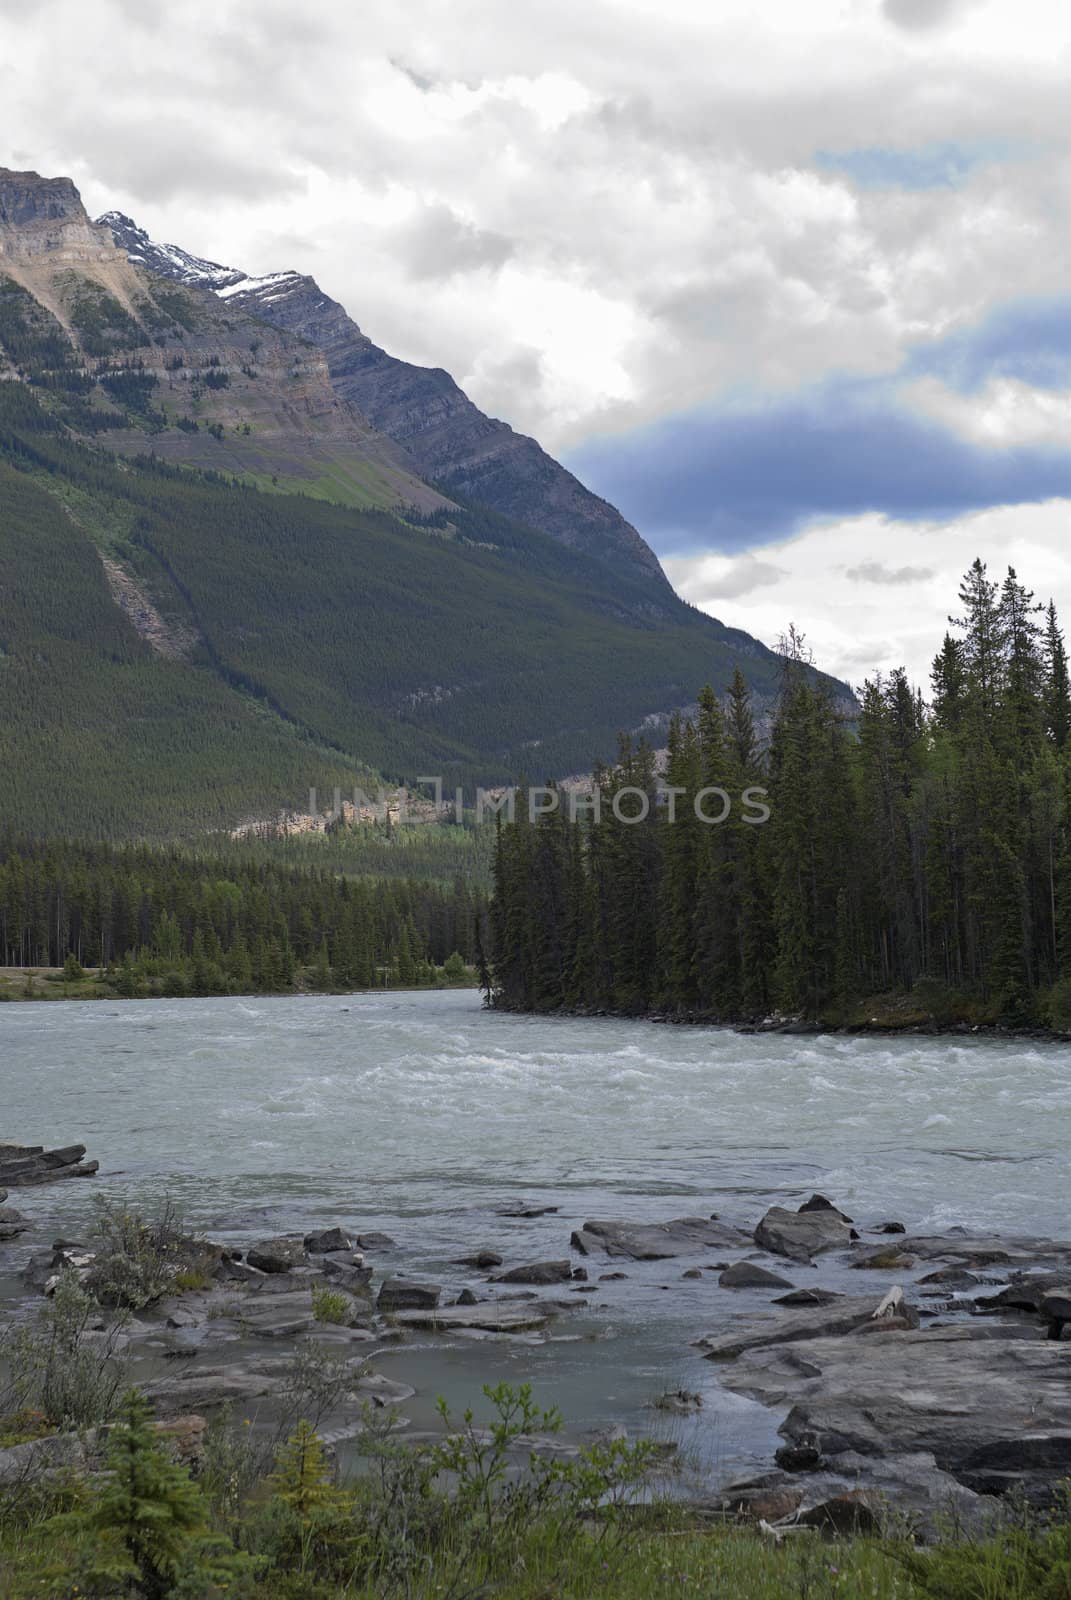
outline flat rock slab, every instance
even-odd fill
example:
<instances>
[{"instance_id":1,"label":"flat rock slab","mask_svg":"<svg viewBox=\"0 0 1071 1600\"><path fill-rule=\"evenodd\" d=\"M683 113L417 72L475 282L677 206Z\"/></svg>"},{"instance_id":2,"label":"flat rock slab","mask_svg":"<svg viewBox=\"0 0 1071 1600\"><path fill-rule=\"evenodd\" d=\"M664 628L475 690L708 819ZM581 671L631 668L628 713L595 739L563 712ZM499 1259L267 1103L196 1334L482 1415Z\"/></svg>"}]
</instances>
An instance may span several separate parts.
<instances>
[{"instance_id":1,"label":"flat rock slab","mask_svg":"<svg viewBox=\"0 0 1071 1600\"><path fill-rule=\"evenodd\" d=\"M696 1346L703 1350L707 1359L725 1361L749 1351L824 1337L838 1337L850 1334L869 1324L881 1325L877 1315L889 1297L872 1295L859 1297L843 1297L825 1304L780 1312L762 1313L752 1318L737 1320L729 1331L708 1334L695 1341ZM858 1341L852 1340L851 1349L857 1349Z\"/></svg>"},{"instance_id":2,"label":"flat rock slab","mask_svg":"<svg viewBox=\"0 0 1071 1600\"><path fill-rule=\"evenodd\" d=\"M546 1215L556 1214L559 1210L558 1205L550 1205L520 1201L496 1208L495 1214L504 1218L523 1219L531 1219Z\"/></svg>"},{"instance_id":3,"label":"flat rock slab","mask_svg":"<svg viewBox=\"0 0 1071 1600\"><path fill-rule=\"evenodd\" d=\"M879 1530L884 1526L889 1505L910 1513L913 1525L928 1539L947 1535L948 1518L952 1514L964 1529L982 1533L992 1524L994 1505L939 1469L932 1456L922 1452L881 1461L846 1451L823 1469L804 1474L773 1472L729 1487L717 1506L723 1514L775 1523L784 1518L789 1526L815 1527L829 1533L855 1533Z\"/></svg>"},{"instance_id":4,"label":"flat rock slab","mask_svg":"<svg viewBox=\"0 0 1071 1600\"><path fill-rule=\"evenodd\" d=\"M555 1313L556 1308L548 1307L537 1300L533 1302L484 1303L471 1306L456 1306L400 1311L394 1318L396 1323L406 1326L441 1331L469 1329L493 1333L538 1329L544 1327Z\"/></svg>"},{"instance_id":5,"label":"flat rock slab","mask_svg":"<svg viewBox=\"0 0 1071 1600\"><path fill-rule=\"evenodd\" d=\"M1020 1331L952 1326L911 1332L890 1332L877 1339L817 1338L748 1351L722 1373L723 1386L770 1404L792 1407L781 1431L790 1441L808 1441L833 1463L846 1453L879 1459L924 1452L967 1487L986 1493L1001 1493L1016 1480L1066 1478L1071 1468L1071 1344L1021 1337Z\"/></svg>"},{"instance_id":6,"label":"flat rock slab","mask_svg":"<svg viewBox=\"0 0 1071 1600\"><path fill-rule=\"evenodd\" d=\"M27 1146L3 1142L0 1146L0 1187L27 1187L56 1181L64 1178L93 1176L100 1165L95 1161L85 1162L86 1147L82 1143L49 1151L41 1146Z\"/></svg>"},{"instance_id":7,"label":"flat rock slab","mask_svg":"<svg viewBox=\"0 0 1071 1600\"><path fill-rule=\"evenodd\" d=\"M638 1260L664 1260L695 1253L708 1248L737 1249L749 1243L745 1234L713 1219L688 1217L657 1224L637 1224L621 1221L588 1221L572 1235L571 1243L583 1256L602 1252L609 1256Z\"/></svg>"},{"instance_id":8,"label":"flat rock slab","mask_svg":"<svg viewBox=\"0 0 1071 1600\"><path fill-rule=\"evenodd\" d=\"M1021 1236L1002 1237L991 1235L958 1235L954 1233L940 1236L902 1237L890 1247L923 1261L950 1261L966 1267L985 1267L990 1265L1019 1267L1065 1264L1071 1265L1071 1243Z\"/></svg>"},{"instance_id":9,"label":"flat rock slab","mask_svg":"<svg viewBox=\"0 0 1071 1600\"><path fill-rule=\"evenodd\" d=\"M201 1370L195 1367L181 1377L160 1379L142 1386L144 1393L157 1414L172 1416L192 1412L200 1412L229 1404L240 1404L272 1394L278 1387L279 1380L275 1376L256 1373L236 1367Z\"/></svg>"}]
</instances>

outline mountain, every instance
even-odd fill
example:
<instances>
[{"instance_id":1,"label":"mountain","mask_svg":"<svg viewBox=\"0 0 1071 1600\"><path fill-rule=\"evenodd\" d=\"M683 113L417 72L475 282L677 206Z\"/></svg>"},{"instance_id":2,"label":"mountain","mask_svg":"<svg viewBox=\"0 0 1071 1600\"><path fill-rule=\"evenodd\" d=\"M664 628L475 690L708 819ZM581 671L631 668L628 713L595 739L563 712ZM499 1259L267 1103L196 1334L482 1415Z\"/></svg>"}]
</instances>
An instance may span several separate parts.
<instances>
[{"instance_id":1,"label":"mountain","mask_svg":"<svg viewBox=\"0 0 1071 1600\"><path fill-rule=\"evenodd\" d=\"M565 545L607 561L647 584L650 606L655 612L672 606L672 591L652 550L615 508L591 492L531 439L481 412L444 369L419 367L389 355L364 334L356 322L308 276L287 270L256 279L236 269L201 260L176 246L155 244L130 218L113 211L99 219L130 259L173 281L211 288L227 302L306 340L325 354L335 392L367 418L374 428L405 448L417 474L443 490L533 527Z\"/></svg>"},{"instance_id":2,"label":"mountain","mask_svg":"<svg viewBox=\"0 0 1071 1600\"><path fill-rule=\"evenodd\" d=\"M0 379L18 372L18 325L28 316L41 338L40 359L65 349L62 365L87 375L80 393L69 393L68 420L85 432L107 436L110 449L126 454L143 452L148 437L157 456L233 473L253 482L263 479L363 506L409 506L432 512L450 503L421 479L404 452L335 392L323 355L298 336L273 327L193 283L179 285L130 263L105 227L90 222L71 180L0 170L0 266L6 282L6 317L16 341L15 351L0 349Z\"/></svg>"},{"instance_id":3,"label":"mountain","mask_svg":"<svg viewBox=\"0 0 1071 1600\"><path fill-rule=\"evenodd\" d=\"M335 386L328 357L298 333L251 314L252 288L233 294L154 272L155 256L132 262L86 214L70 181L0 170L0 821L24 829L111 838L188 836L306 806L308 791L433 773L466 786L563 775L614 751L618 730L645 730L657 743L673 710L691 703L704 681L723 691L738 663L762 711L778 688L780 660L758 642L686 606L644 562L620 562L612 544L570 543L418 475L411 450L371 423ZM193 281L207 267L185 256Z\"/></svg>"}]
</instances>

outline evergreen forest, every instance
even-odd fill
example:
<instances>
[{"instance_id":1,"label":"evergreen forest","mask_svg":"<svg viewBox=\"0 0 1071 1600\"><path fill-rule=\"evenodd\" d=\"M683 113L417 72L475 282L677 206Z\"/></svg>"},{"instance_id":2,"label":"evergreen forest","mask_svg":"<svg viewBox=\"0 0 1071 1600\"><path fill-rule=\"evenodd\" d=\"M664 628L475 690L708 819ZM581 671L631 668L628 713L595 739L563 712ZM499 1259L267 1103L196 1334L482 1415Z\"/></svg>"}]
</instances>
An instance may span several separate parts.
<instances>
[{"instance_id":1,"label":"evergreen forest","mask_svg":"<svg viewBox=\"0 0 1071 1600\"><path fill-rule=\"evenodd\" d=\"M625 738L614 766L598 768L591 802L523 805L499 829L494 865L493 936L497 1004L508 1008L650 1014L742 1022L778 1017L863 1027L991 1024L1071 1030L1071 710L1066 649L1055 607L1041 605L1010 568L1001 583L976 559L961 586L956 614L936 654L927 695L900 670L868 680L851 719L805 671L807 650L794 632L787 643L777 711L766 747L758 740L748 688L737 673L726 701L704 689L696 718L672 722L662 771L649 745Z\"/></svg>"}]
</instances>

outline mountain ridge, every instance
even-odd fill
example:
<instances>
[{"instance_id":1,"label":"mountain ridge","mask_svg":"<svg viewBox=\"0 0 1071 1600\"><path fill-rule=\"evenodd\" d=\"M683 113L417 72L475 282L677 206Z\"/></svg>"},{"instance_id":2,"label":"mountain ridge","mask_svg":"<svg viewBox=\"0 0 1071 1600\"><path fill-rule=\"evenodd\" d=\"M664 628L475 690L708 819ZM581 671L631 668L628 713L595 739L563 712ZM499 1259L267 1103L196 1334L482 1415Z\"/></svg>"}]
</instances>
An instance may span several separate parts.
<instances>
[{"instance_id":1,"label":"mountain ridge","mask_svg":"<svg viewBox=\"0 0 1071 1600\"><path fill-rule=\"evenodd\" d=\"M416 473L409 447L375 428L336 387L324 348L257 313L278 304L289 322L310 316L311 281L287 273L221 283L222 295L174 274L200 275L214 264L172 250L170 278L117 248L111 230L89 223L73 183L0 172L0 817L21 828L110 838L186 836L300 808L308 789L439 772L448 786L560 777L613 754L619 731L645 733L657 745L672 714L691 705L704 682L723 693L740 665L763 719L778 691L782 662L768 647L686 605L658 573L625 561L593 531L574 544L455 490L447 496ZM351 352L360 330L325 296L321 310ZM409 368L373 348L369 359L395 383L409 382ZM461 397L478 439L498 428ZM564 494L576 481L543 457Z\"/></svg>"},{"instance_id":2,"label":"mountain ridge","mask_svg":"<svg viewBox=\"0 0 1071 1600\"><path fill-rule=\"evenodd\" d=\"M253 278L237 269L194 256L180 246L158 244L128 216L110 211L99 220L129 257L176 281L197 281L227 301L311 342L325 353L335 392L357 408L375 429L405 449L418 474L450 496L451 491L534 528L567 545L619 564L649 585L652 612L670 605L673 591L653 551L616 508L593 493L534 440L480 411L445 369L421 367L392 356L372 341L338 301L331 298L311 276L288 270Z\"/></svg>"}]
</instances>

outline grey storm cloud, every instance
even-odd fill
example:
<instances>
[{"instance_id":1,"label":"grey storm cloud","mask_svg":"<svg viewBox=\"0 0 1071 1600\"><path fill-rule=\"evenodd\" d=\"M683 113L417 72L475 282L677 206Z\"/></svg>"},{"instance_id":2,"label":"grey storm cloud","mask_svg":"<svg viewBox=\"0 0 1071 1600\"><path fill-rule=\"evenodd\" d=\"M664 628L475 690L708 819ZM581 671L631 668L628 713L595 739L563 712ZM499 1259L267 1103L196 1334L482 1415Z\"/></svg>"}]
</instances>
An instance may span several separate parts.
<instances>
[{"instance_id":1,"label":"grey storm cloud","mask_svg":"<svg viewBox=\"0 0 1071 1600\"><path fill-rule=\"evenodd\" d=\"M403 225L396 234L398 256L412 277L418 279L445 279L460 273L502 266L514 252L513 242L503 234L480 228L460 217L446 204L425 206L414 220Z\"/></svg>"},{"instance_id":2,"label":"grey storm cloud","mask_svg":"<svg viewBox=\"0 0 1071 1600\"><path fill-rule=\"evenodd\" d=\"M905 29L922 31L941 27L953 21L978 0L883 0L883 11L888 20Z\"/></svg>"},{"instance_id":3,"label":"grey storm cloud","mask_svg":"<svg viewBox=\"0 0 1071 1600\"><path fill-rule=\"evenodd\" d=\"M762 588L776 584L786 575L784 569L770 562L761 560L749 554L745 554L734 559L724 573L718 576L713 585L713 591L709 598L713 602L722 599L736 599Z\"/></svg>"},{"instance_id":4,"label":"grey storm cloud","mask_svg":"<svg viewBox=\"0 0 1071 1600\"><path fill-rule=\"evenodd\" d=\"M855 582L866 583L896 587L910 585L930 580L936 575L932 568L909 566L892 568L879 561L870 560L845 569L846 577Z\"/></svg>"}]
</instances>

